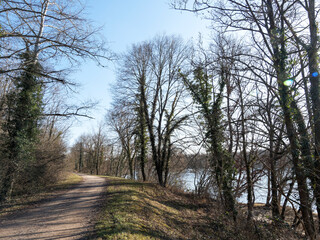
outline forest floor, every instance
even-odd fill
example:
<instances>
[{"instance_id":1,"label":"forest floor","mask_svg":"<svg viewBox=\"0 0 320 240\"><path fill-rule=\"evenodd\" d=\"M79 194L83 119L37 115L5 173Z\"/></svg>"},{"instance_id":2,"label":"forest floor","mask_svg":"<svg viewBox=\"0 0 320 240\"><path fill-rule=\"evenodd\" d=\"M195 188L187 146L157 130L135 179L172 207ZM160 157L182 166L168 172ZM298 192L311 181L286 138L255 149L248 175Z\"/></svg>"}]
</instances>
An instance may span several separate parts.
<instances>
[{"instance_id":1,"label":"forest floor","mask_svg":"<svg viewBox=\"0 0 320 240\"><path fill-rule=\"evenodd\" d=\"M221 207L216 202L206 199L200 199L189 193L185 193L176 189L171 189L163 188L155 184L132 181L119 178L115 178L107 177L107 191L102 213L96 227L97 235L95 239L129 240L138 239L168 239L172 240L179 239L223 239L230 240L234 239L238 240L257 239L304 239L303 236L296 233L286 224L275 224L262 218L248 225L244 211L240 209L237 223L221 211ZM259 215L259 209L255 209L255 213Z\"/></svg>"},{"instance_id":2,"label":"forest floor","mask_svg":"<svg viewBox=\"0 0 320 240\"><path fill-rule=\"evenodd\" d=\"M49 199L42 198L40 202L37 199L37 204L32 204L25 202L26 208L16 211L9 207L1 209L3 213L0 217L0 239L10 240L13 239L24 239L22 240L32 239L87 239L94 228L95 218L98 214L97 211L102 199L101 196L105 189L106 183L104 178L93 176L82 175L82 181L67 190L55 191Z\"/></svg>"}]
</instances>

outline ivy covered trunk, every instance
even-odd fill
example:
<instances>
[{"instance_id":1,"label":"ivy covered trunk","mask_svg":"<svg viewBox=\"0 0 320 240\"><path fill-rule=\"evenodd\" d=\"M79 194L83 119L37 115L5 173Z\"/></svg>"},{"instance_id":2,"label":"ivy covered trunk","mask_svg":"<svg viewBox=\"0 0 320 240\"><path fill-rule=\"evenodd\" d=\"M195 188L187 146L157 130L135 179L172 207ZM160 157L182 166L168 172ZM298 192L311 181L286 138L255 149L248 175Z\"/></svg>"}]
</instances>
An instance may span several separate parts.
<instances>
[{"instance_id":1,"label":"ivy covered trunk","mask_svg":"<svg viewBox=\"0 0 320 240\"><path fill-rule=\"evenodd\" d=\"M222 77L219 84L220 89L215 102L213 102L210 114L206 114L208 123L210 121L210 129L207 134L210 146L210 150L212 158L212 165L214 170L219 191L226 213L232 215L233 219L236 220L237 212L235 208L235 202L232 189L233 176L235 170L234 166L234 162L230 154L227 150L223 148L223 131L221 121L222 118L221 107L223 95L223 91L225 86L225 82L223 78L223 72Z\"/></svg>"},{"instance_id":2,"label":"ivy covered trunk","mask_svg":"<svg viewBox=\"0 0 320 240\"><path fill-rule=\"evenodd\" d=\"M201 66L194 69L194 80L189 80L182 74L183 79L190 91L195 101L199 106L200 112L205 121L206 137L205 141L207 145L208 152L210 153L210 163L213 170L221 201L227 214L232 216L235 221L237 217L237 212L235 207L235 203L232 186L234 173L235 172L234 161L227 149L224 149L223 144L224 140L222 122L222 115L221 106L223 98L223 92L225 88L227 75L229 70L224 67L220 69L218 84L218 92L214 93L213 92L212 80L207 73L205 68ZM213 94L215 95L214 100L212 97Z\"/></svg>"},{"instance_id":3,"label":"ivy covered trunk","mask_svg":"<svg viewBox=\"0 0 320 240\"><path fill-rule=\"evenodd\" d=\"M309 62L309 72L311 87L310 92L312 103L314 130L315 149L314 154L314 170L313 174L315 179L314 190L314 194L316 199L316 203L318 215L318 219L320 222L320 93L319 86L320 82L319 69L319 63L320 63L318 54L319 48L319 35L318 28L316 20L316 15L315 0L308 0L308 17L309 21L310 41L310 46L308 46L307 51ZM320 233L320 224L318 230Z\"/></svg>"},{"instance_id":4,"label":"ivy covered trunk","mask_svg":"<svg viewBox=\"0 0 320 240\"><path fill-rule=\"evenodd\" d=\"M315 239L316 235L315 230L311 208L311 204L307 182L307 178L304 163L300 160L303 155L300 151L298 134L295 126L297 114L295 114L296 109L293 108L295 101L291 95L291 90L289 86L286 86L285 82L289 79L290 75L288 74L286 41L284 23L284 15L282 11L280 15L281 17L277 22L279 26L276 25L276 20L273 7L272 0L267 0L267 12L269 20L269 25L268 32L273 51L273 63L276 74L281 108L283 112L285 124L289 141L292 158L293 169L296 176L300 201L300 207L306 233L310 239Z\"/></svg>"},{"instance_id":5,"label":"ivy covered trunk","mask_svg":"<svg viewBox=\"0 0 320 240\"><path fill-rule=\"evenodd\" d=\"M8 162L8 166L5 179L4 178L0 200L11 199L11 195L14 189L15 179L19 176L20 172L27 171L34 161L36 161L34 152L35 150L35 146L38 140L39 130L39 123L42 111L42 86L37 75L41 70L40 66L34 61L34 58L30 52L26 52L22 56L23 63L21 67L23 69L20 75L14 79L14 90L9 95L7 99L7 118L3 126L7 135L5 156Z\"/></svg>"},{"instance_id":6,"label":"ivy covered trunk","mask_svg":"<svg viewBox=\"0 0 320 240\"><path fill-rule=\"evenodd\" d=\"M148 152L147 146L148 142L147 133L147 126L146 117L144 109L145 108L143 98L142 100L142 95L145 91L146 85L145 73L143 73L141 79L140 78L139 93L139 105L137 111L138 121L137 125L138 125L137 133L138 137L138 146L139 156L138 156L140 163L140 167L143 181L146 181L147 179L145 172L145 164L147 161L147 150Z\"/></svg>"}]
</instances>

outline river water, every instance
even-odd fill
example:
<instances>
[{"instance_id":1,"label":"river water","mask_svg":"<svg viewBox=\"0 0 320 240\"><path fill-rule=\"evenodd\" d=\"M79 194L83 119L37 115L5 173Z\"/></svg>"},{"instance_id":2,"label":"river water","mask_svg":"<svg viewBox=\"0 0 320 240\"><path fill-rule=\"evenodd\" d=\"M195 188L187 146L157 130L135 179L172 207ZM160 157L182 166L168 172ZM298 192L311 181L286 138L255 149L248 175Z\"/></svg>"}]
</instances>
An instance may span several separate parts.
<instances>
[{"instance_id":1,"label":"river water","mask_svg":"<svg viewBox=\"0 0 320 240\"><path fill-rule=\"evenodd\" d=\"M266 203L267 196L268 192L268 177L265 175L255 182L254 187L254 195L255 203ZM180 175L180 179L183 184L185 190L192 192L195 190L195 182L197 182L197 175L193 171L189 170L188 170ZM239 196L236 200L241 203L247 203L247 195L245 191L243 194ZM293 192L291 196L291 197L294 201L298 201L298 195L296 189L296 187L293 188L295 189ZM283 203L284 199L282 196L281 203Z\"/></svg>"}]
</instances>

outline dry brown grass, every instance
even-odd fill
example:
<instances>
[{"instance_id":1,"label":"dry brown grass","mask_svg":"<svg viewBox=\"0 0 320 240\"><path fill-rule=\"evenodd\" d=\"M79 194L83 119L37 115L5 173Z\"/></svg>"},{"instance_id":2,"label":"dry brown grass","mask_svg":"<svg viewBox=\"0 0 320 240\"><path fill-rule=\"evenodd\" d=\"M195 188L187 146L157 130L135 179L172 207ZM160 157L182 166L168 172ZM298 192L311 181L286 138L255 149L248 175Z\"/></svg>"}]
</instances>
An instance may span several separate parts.
<instances>
[{"instance_id":1,"label":"dry brown grass","mask_svg":"<svg viewBox=\"0 0 320 240\"><path fill-rule=\"evenodd\" d=\"M191 194L186 193L172 189L165 189L155 184L138 182L117 178L111 178L107 178L108 183L106 199L102 216L97 226L98 236L96 239L110 239L114 240L121 239L212 239L240 240L255 239L301 239L301 236L298 235L285 225L277 225L259 221L248 224L244 215L240 211L238 219L236 223L227 216L221 209L218 203L204 199L197 198Z\"/></svg>"}]
</instances>

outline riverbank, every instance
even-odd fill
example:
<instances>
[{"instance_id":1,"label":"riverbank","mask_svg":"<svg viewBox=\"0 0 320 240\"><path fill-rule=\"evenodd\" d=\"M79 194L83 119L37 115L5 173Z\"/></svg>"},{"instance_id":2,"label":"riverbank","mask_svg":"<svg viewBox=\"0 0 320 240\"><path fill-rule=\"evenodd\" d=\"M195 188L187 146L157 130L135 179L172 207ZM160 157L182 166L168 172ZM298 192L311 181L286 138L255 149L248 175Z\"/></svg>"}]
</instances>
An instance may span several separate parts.
<instances>
[{"instance_id":1,"label":"riverbank","mask_svg":"<svg viewBox=\"0 0 320 240\"><path fill-rule=\"evenodd\" d=\"M235 239L239 240L244 239L301 239L301 237L295 233L287 226L281 226L263 221L256 221L252 224L248 224L244 215L240 211L238 219L236 223L229 219L221 209L218 203L205 199L200 199L189 193L186 193L176 189L167 189L151 183L144 183L118 178L107 177L107 186L106 199L103 205L103 210L96 226L97 234L97 239L110 239L114 240L121 239L215 239Z\"/></svg>"}]
</instances>

